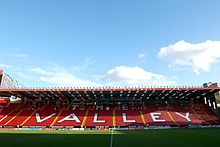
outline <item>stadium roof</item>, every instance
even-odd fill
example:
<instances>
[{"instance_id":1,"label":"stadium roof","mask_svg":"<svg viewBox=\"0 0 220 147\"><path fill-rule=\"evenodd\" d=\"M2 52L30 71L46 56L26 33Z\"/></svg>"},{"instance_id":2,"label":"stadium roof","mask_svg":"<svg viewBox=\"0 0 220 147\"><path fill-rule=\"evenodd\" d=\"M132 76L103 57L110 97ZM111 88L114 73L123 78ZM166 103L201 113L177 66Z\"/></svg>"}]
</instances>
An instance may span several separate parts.
<instances>
[{"instance_id":1,"label":"stadium roof","mask_svg":"<svg viewBox=\"0 0 220 147\"><path fill-rule=\"evenodd\" d=\"M116 99L125 99L129 100L130 99L134 100L145 99L150 100L159 99L187 99L205 97L211 94L213 94L219 91L220 91L220 87L181 87L171 88L165 87L161 88L155 87L142 88L130 87L126 88L98 87L89 87L83 88L79 87L81 88L33 88L5 89L0 89L0 96L11 96L11 95L22 98L36 99L43 98L55 99L62 98L67 98L72 99L70 98L83 99L92 99L99 100L105 99L109 100Z\"/></svg>"}]
</instances>

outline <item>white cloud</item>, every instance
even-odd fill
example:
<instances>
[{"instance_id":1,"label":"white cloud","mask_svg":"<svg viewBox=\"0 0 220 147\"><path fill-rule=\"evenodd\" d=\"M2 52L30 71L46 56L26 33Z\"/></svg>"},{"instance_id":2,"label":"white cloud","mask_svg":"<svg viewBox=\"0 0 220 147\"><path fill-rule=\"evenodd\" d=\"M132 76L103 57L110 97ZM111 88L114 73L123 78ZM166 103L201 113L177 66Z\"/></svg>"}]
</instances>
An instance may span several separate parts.
<instances>
[{"instance_id":1,"label":"white cloud","mask_svg":"<svg viewBox=\"0 0 220 147\"><path fill-rule=\"evenodd\" d=\"M35 86L44 87L66 87L64 86L73 87L110 87L108 86L114 87L137 86L168 86L175 85L177 80L176 77L169 78L163 75L150 72L143 69L139 67L132 67L120 66L107 70L105 75L90 74L89 70L81 70L81 74L77 74L69 68L57 65L58 64L50 64L50 66L40 67L42 66L22 67L13 68L9 70L19 77L14 77L26 86L35 87Z\"/></svg>"},{"instance_id":2,"label":"white cloud","mask_svg":"<svg viewBox=\"0 0 220 147\"><path fill-rule=\"evenodd\" d=\"M0 53L0 56L11 57L24 58L28 57L28 55L26 54L18 54L4 53Z\"/></svg>"},{"instance_id":3,"label":"white cloud","mask_svg":"<svg viewBox=\"0 0 220 147\"><path fill-rule=\"evenodd\" d=\"M12 67L11 65L4 64L0 64L0 68L9 69L13 68Z\"/></svg>"},{"instance_id":4,"label":"white cloud","mask_svg":"<svg viewBox=\"0 0 220 147\"><path fill-rule=\"evenodd\" d=\"M198 43L190 43L182 40L170 45L166 47L161 48L157 56L160 58L166 59L170 62L168 66L175 69L180 68L189 67L191 68L193 72L198 73L202 71L210 71L210 68L212 64L217 63L220 59L220 41L213 41L209 40L204 42Z\"/></svg>"},{"instance_id":5,"label":"white cloud","mask_svg":"<svg viewBox=\"0 0 220 147\"><path fill-rule=\"evenodd\" d=\"M139 59L145 59L146 58L146 54L142 53L141 52L138 56Z\"/></svg>"},{"instance_id":6,"label":"white cloud","mask_svg":"<svg viewBox=\"0 0 220 147\"><path fill-rule=\"evenodd\" d=\"M45 69L40 67L34 68L31 69L31 71L37 79L38 79L44 83L51 84L55 86L62 86L83 87L97 87L110 86L114 87L119 86L121 87L126 86L166 86L175 85L176 78L172 78L172 80L170 80L165 76L160 74L156 74L151 72L146 71L143 69L139 67L130 67L120 66L115 68L114 68L107 71L106 75L102 76L96 74L95 79L93 75L90 76L95 80L88 80L81 78L77 77L73 74L72 73L67 71L60 67L59 69L53 68L55 69Z\"/></svg>"},{"instance_id":7,"label":"white cloud","mask_svg":"<svg viewBox=\"0 0 220 147\"><path fill-rule=\"evenodd\" d=\"M168 80L168 78L167 77L163 75L150 72L143 69L139 67L133 67L119 66L117 67L116 67L107 71L107 73L103 79L108 81L113 82L118 85L135 86L167 86L174 85L176 81L172 80Z\"/></svg>"},{"instance_id":8,"label":"white cloud","mask_svg":"<svg viewBox=\"0 0 220 147\"><path fill-rule=\"evenodd\" d=\"M69 86L76 87L80 86L84 87L93 86L101 86L97 83L92 81L86 80L79 78L68 72L62 69L54 69L46 70L42 68L38 67L36 68L31 69L31 71L35 73L42 82L44 82L54 84L54 86Z\"/></svg>"}]
</instances>

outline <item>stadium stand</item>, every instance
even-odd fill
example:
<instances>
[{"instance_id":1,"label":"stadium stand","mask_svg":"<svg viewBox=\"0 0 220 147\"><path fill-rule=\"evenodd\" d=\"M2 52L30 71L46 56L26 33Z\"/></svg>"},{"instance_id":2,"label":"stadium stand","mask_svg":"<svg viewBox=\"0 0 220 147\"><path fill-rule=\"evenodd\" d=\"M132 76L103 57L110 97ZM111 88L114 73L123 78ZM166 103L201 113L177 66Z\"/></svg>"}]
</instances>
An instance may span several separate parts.
<instances>
[{"instance_id":1,"label":"stadium stand","mask_svg":"<svg viewBox=\"0 0 220 147\"><path fill-rule=\"evenodd\" d=\"M56 126L67 127L94 127L101 126L110 127L114 126L119 127L142 126L168 126L166 125L172 126L203 125L220 124L220 120L218 116L214 113L209 110L205 105L200 103L191 105L183 106L177 103L173 103L168 105L167 104L160 107L152 104L145 104L141 107L135 106L121 105L116 107L114 106L90 105L92 106L82 109L78 107L73 110L73 106L69 105L69 110L64 107L57 109L52 105L46 105L41 108L39 107L34 109L33 110L31 104L28 108L26 104L13 104L2 106L0 112L0 126L5 127L5 126L18 127L33 127L37 126L46 127L52 127Z\"/></svg>"},{"instance_id":2,"label":"stadium stand","mask_svg":"<svg viewBox=\"0 0 220 147\"><path fill-rule=\"evenodd\" d=\"M8 75L4 75L4 72L0 70L1 77L0 78L1 83L5 83L0 88L0 127L17 127L15 128L32 127L61 128L86 128L133 127L148 127L167 126L176 127L201 126L220 125L220 119L217 107L217 101L220 101L220 87L211 85L209 84L202 87L175 87L171 88L167 87L146 87L142 88L136 87L121 88L107 87L87 87L83 88L79 87L69 88L20 88L17 83L12 80Z\"/></svg>"}]
</instances>

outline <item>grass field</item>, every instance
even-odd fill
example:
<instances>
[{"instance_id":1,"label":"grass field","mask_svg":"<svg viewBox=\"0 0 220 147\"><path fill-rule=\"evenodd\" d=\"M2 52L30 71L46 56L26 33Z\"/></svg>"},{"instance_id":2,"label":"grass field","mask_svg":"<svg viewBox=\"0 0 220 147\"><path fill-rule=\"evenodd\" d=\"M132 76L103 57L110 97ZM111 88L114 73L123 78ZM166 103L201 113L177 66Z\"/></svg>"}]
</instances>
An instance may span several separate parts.
<instances>
[{"instance_id":1,"label":"grass field","mask_svg":"<svg viewBox=\"0 0 220 147\"><path fill-rule=\"evenodd\" d=\"M71 147L148 147L146 146L153 147L194 147L198 146L201 147L205 147L209 146L214 147L220 146L220 128L216 128L212 129L182 129L160 130L147 130L125 131L113 131L113 135L111 131L50 131L0 131L0 146L3 147L66 147L64 146Z\"/></svg>"}]
</instances>

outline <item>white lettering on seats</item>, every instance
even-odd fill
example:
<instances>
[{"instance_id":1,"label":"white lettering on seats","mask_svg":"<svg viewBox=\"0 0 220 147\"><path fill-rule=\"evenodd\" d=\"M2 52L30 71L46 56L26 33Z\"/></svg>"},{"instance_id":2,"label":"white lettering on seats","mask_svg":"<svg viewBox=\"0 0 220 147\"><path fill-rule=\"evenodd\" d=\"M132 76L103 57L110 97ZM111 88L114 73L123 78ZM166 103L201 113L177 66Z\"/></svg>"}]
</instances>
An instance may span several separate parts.
<instances>
[{"instance_id":1,"label":"white lettering on seats","mask_svg":"<svg viewBox=\"0 0 220 147\"><path fill-rule=\"evenodd\" d=\"M187 119L187 121L191 122L191 119L188 117L190 116L189 112L185 113L187 114L185 115L180 114L182 113L176 112L176 114L186 119Z\"/></svg>"},{"instance_id":2,"label":"white lettering on seats","mask_svg":"<svg viewBox=\"0 0 220 147\"><path fill-rule=\"evenodd\" d=\"M34 114L36 115L36 119L38 123L40 123L47 120L56 115L56 113L52 113L52 114L42 119L40 118L40 114L38 113Z\"/></svg>"},{"instance_id":3,"label":"white lettering on seats","mask_svg":"<svg viewBox=\"0 0 220 147\"><path fill-rule=\"evenodd\" d=\"M72 108L72 110L76 110L77 106L75 105L73 105Z\"/></svg>"},{"instance_id":4,"label":"white lettering on seats","mask_svg":"<svg viewBox=\"0 0 220 147\"><path fill-rule=\"evenodd\" d=\"M122 109L124 110L128 110L128 106L126 105L122 105Z\"/></svg>"},{"instance_id":5,"label":"white lettering on seats","mask_svg":"<svg viewBox=\"0 0 220 147\"><path fill-rule=\"evenodd\" d=\"M77 123L81 123L81 122L77 116L73 113L70 114L62 119L58 121L58 123L62 123L64 121L76 121Z\"/></svg>"},{"instance_id":6,"label":"white lettering on seats","mask_svg":"<svg viewBox=\"0 0 220 147\"><path fill-rule=\"evenodd\" d=\"M96 110L100 110L98 109L103 110L103 105L97 105L96 108Z\"/></svg>"},{"instance_id":7,"label":"white lettering on seats","mask_svg":"<svg viewBox=\"0 0 220 147\"><path fill-rule=\"evenodd\" d=\"M96 123L105 123L107 121L103 120L98 120L98 113L95 113L93 122Z\"/></svg>"},{"instance_id":8,"label":"white lettering on seats","mask_svg":"<svg viewBox=\"0 0 220 147\"><path fill-rule=\"evenodd\" d=\"M162 113L158 113L156 112L154 113L150 113L151 117L154 123L155 122L166 122L166 120L160 119L159 118L161 114Z\"/></svg>"},{"instance_id":9,"label":"white lettering on seats","mask_svg":"<svg viewBox=\"0 0 220 147\"><path fill-rule=\"evenodd\" d=\"M128 120L126 114L127 113L122 113L123 118L123 122L129 123L133 123L137 121L134 120Z\"/></svg>"},{"instance_id":10,"label":"white lettering on seats","mask_svg":"<svg viewBox=\"0 0 220 147\"><path fill-rule=\"evenodd\" d=\"M0 121L0 122L4 120L8 115L5 115Z\"/></svg>"}]
</instances>

